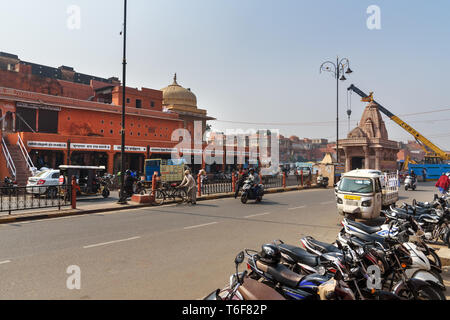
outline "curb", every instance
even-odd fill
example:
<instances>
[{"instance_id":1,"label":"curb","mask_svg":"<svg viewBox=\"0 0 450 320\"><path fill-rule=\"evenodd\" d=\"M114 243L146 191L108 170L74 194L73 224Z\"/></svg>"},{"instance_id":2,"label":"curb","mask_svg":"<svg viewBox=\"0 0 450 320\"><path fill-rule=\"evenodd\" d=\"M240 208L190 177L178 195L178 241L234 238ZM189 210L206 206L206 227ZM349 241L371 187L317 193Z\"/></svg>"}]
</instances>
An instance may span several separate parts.
<instances>
[{"instance_id":1,"label":"curb","mask_svg":"<svg viewBox=\"0 0 450 320\"><path fill-rule=\"evenodd\" d=\"M0 224L8 224L16 222L20 222L38 220L42 220L65 217L86 215L100 213L104 212L119 211L134 209L153 207L161 207L150 204L131 204L113 208L110 207L87 210L79 209L65 209L58 211L46 211L34 214L27 214L15 216L10 216L0 217ZM264 192L267 194L306 190L315 189L319 189L315 184L310 187L292 187L268 189ZM230 198L234 197L234 192L232 193L227 193L211 195L207 195L197 198L197 201L203 201ZM175 201L171 201L164 204L171 204L176 203Z\"/></svg>"}]
</instances>

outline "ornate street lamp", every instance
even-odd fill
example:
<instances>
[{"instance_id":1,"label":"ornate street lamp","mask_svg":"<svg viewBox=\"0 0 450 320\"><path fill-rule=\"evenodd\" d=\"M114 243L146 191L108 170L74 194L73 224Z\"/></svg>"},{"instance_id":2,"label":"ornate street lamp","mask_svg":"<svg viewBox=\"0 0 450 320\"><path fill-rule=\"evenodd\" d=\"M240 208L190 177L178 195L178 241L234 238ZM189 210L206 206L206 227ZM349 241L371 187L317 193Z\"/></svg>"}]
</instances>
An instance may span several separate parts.
<instances>
[{"instance_id":1,"label":"ornate street lamp","mask_svg":"<svg viewBox=\"0 0 450 320\"><path fill-rule=\"evenodd\" d=\"M340 60L338 56L336 62L336 63L329 61L323 63L320 68L320 73L325 72L329 72L333 74L336 80L337 86L337 126L336 128L337 132L336 137L337 135L336 144L336 159L339 164L339 81L344 81L348 79L345 76L346 73L348 75L354 72L350 69L350 63L348 59L344 58Z\"/></svg>"}]
</instances>

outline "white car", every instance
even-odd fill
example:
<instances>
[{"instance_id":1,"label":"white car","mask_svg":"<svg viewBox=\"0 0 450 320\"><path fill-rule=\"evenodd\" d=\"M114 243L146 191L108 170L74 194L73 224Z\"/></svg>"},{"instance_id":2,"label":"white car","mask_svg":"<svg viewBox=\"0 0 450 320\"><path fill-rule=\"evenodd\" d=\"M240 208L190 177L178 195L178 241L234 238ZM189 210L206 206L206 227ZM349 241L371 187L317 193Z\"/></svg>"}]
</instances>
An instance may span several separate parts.
<instances>
[{"instance_id":1,"label":"white car","mask_svg":"<svg viewBox=\"0 0 450 320\"><path fill-rule=\"evenodd\" d=\"M38 174L28 179L27 188L27 192L36 195L41 195L45 194L51 198L56 197L58 190L59 180L60 174L60 170L48 170L37 173Z\"/></svg>"}]
</instances>

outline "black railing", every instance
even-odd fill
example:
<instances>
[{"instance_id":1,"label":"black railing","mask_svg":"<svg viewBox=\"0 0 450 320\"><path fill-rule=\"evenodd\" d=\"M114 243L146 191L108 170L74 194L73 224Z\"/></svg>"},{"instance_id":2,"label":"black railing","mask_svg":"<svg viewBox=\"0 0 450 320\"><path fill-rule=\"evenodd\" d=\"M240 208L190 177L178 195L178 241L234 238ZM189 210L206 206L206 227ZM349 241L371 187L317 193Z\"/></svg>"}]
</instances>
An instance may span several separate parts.
<instances>
[{"instance_id":1,"label":"black railing","mask_svg":"<svg viewBox=\"0 0 450 320\"><path fill-rule=\"evenodd\" d=\"M19 187L4 187L0 188L0 212L6 212L9 214L16 211L22 211L45 208L58 208L58 210L65 206L69 206L71 203L71 186L63 185L59 185L55 186L41 186Z\"/></svg>"}]
</instances>

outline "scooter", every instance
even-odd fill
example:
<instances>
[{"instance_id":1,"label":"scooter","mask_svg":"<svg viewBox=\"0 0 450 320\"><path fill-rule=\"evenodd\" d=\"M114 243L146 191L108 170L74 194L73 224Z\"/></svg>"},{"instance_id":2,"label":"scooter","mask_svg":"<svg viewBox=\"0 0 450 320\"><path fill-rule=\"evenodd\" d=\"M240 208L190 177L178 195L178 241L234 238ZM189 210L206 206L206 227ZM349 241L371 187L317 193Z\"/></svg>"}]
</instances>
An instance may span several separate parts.
<instances>
[{"instance_id":1,"label":"scooter","mask_svg":"<svg viewBox=\"0 0 450 320\"><path fill-rule=\"evenodd\" d=\"M254 185L252 181L250 180L246 180L242 188L241 203L246 204L248 200L256 200L257 203L261 202L264 195L264 186L261 184L257 185L259 186Z\"/></svg>"},{"instance_id":2,"label":"scooter","mask_svg":"<svg viewBox=\"0 0 450 320\"><path fill-rule=\"evenodd\" d=\"M324 177L320 175L317 178L317 185L321 187L327 188L329 183L329 179L328 177Z\"/></svg>"},{"instance_id":3,"label":"scooter","mask_svg":"<svg viewBox=\"0 0 450 320\"><path fill-rule=\"evenodd\" d=\"M405 191L408 191L408 189L416 190L417 184L417 183L416 179L413 179L409 174L405 179L405 183L404 181L405 187Z\"/></svg>"}]
</instances>

